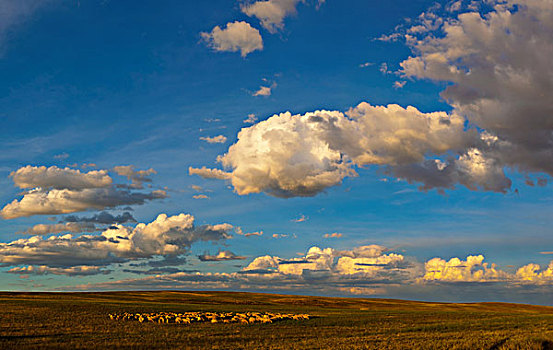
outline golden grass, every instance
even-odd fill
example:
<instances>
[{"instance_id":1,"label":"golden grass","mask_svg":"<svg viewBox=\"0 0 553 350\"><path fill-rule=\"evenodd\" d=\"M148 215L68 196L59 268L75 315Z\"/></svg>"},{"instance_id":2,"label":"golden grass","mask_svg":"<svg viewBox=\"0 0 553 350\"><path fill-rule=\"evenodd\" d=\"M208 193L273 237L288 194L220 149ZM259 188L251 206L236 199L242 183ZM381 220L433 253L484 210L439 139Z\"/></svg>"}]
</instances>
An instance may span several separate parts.
<instances>
[{"instance_id":1,"label":"golden grass","mask_svg":"<svg viewBox=\"0 0 553 350\"><path fill-rule=\"evenodd\" d=\"M111 293L0 293L0 349L107 349L111 348L170 349L553 349L553 308L547 307L499 303L451 304L382 299L332 298L246 293L214 292L115 292ZM254 310L261 315L279 314L286 315L306 314L313 316L300 322L290 319L269 323L256 322L248 325L234 322L193 322L185 325L177 323L129 322L111 320L108 315L140 315L144 318L150 314L186 315L190 313L223 315L245 314Z\"/></svg>"}]
</instances>

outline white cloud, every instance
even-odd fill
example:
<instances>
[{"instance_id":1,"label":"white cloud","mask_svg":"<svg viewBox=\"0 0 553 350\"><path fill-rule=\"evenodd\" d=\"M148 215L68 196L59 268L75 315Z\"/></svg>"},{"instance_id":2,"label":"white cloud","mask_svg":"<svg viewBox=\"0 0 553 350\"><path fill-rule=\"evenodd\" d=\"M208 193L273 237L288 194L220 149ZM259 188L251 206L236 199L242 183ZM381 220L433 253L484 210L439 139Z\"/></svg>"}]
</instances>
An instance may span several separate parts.
<instances>
[{"instance_id":1,"label":"white cloud","mask_svg":"<svg viewBox=\"0 0 553 350\"><path fill-rule=\"evenodd\" d=\"M482 254L477 256L468 256L465 261L455 257L447 261L440 258L433 258L425 263L425 274L423 279L427 281L456 282L486 282L504 280L509 278L508 274L498 269L495 264L483 263L484 257Z\"/></svg>"},{"instance_id":2,"label":"white cloud","mask_svg":"<svg viewBox=\"0 0 553 350\"><path fill-rule=\"evenodd\" d=\"M84 174L78 170L69 168L59 168L55 166L48 167L42 166L39 167L28 165L11 173L10 176L16 186L23 189L36 188L36 187L62 189L78 190L88 188L101 188L111 186L113 180L108 174L106 170L90 171Z\"/></svg>"},{"instance_id":3,"label":"white cloud","mask_svg":"<svg viewBox=\"0 0 553 350\"><path fill-rule=\"evenodd\" d=\"M553 261L551 261L548 266L548 267L542 270L540 265L533 263L524 266L520 268L516 271L516 277L523 282L541 284L549 284L553 283Z\"/></svg>"},{"instance_id":4,"label":"white cloud","mask_svg":"<svg viewBox=\"0 0 553 350\"><path fill-rule=\"evenodd\" d=\"M35 215L47 215L64 214L94 209L100 210L125 205L141 204L149 200L166 198L166 191L156 190L146 193L132 191L131 189L140 188L143 181L150 181L146 176L152 173L153 169L145 171L135 171L128 167L122 167L131 172L126 175L134 182L130 185L122 184L114 184L112 179L105 170L90 171L85 173L78 170L53 166L48 168L44 167L25 166L10 174L15 185L24 189L33 188L24 192L20 200L16 199L4 206L0 212L1 216L6 219L10 219Z\"/></svg>"},{"instance_id":5,"label":"white cloud","mask_svg":"<svg viewBox=\"0 0 553 350\"><path fill-rule=\"evenodd\" d=\"M344 235L341 233L333 232L335 233L328 233L323 235L324 238L340 238Z\"/></svg>"},{"instance_id":6,"label":"white cloud","mask_svg":"<svg viewBox=\"0 0 553 350\"><path fill-rule=\"evenodd\" d=\"M223 171L219 169L214 169L206 168L205 166L201 168L197 168L189 167L189 175L198 175L204 178L213 179L217 179L222 180L231 178L231 174Z\"/></svg>"},{"instance_id":7,"label":"white cloud","mask_svg":"<svg viewBox=\"0 0 553 350\"><path fill-rule=\"evenodd\" d=\"M227 24L226 28L222 29L218 26L214 27L210 33L201 33L203 40L212 48L216 51L226 51L235 52L240 51L242 57L246 57L250 53L256 50L263 50L263 43L262 38L258 30L250 26L249 23L236 21Z\"/></svg>"},{"instance_id":8,"label":"white cloud","mask_svg":"<svg viewBox=\"0 0 553 350\"><path fill-rule=\"evenodd\" d=\"M93 209L100 210L125 205L140 205L149 200L166 198L166 192L161 190L157 190L147 193L132 192L125 189L112 188L86 189L77 191L65 189L59 190L54 189L50 190L44 190L39 188L26 192L21 200L16 199L5 205L0 214L3 218L8 219L38 215L51 215L73 213Z\"/></svg>"},{"instance_id":9,"label":"white cloud","mask_svg":"<svg viewBox=\"0 0 553 350\"><path fill-rule=\"evenodd\" d=\"M229 224L194 226L194 216L186 214L171 216L160 214L155 220L148 224L140 223L133 228L120 225L113 225L98 235L83 235L75 237L70 234L59 236L52 236L46 239L40 236L36 236L7 243L0 243L0 264L5 266L26 264L33 265L45 265L49 267L69 267L85 265L98 266L104 266L117 262L123 262L135 259L144 259L156 256L166 256L173 257L188 253L189 249L194 242L201 241L218 241L230 238L229 232L233 226Z\"/></svg>"},{"instance_id":10,"label":"white cloud","mask_svg":"<svg viewBox=\"0 0 553 350\"><path fill-rule=\"evenodd\" d=\"M553 126L551 119L553 108L549 93L553 86L553 68L548 58L553 56L553 7L550 0L510 1L491 1L492 10L483 15L476 9L463 12L450 18L441 18L429 11L421 17L419 26L424 30L417 31L412 28L404 37L415 54L401 63L403 75L415 78L449 82L448 86L441 96L453 106L455 112L468 118L471 123L487 131L495 140L482 149L483 157L494 160L500 167L507 166L526 172L542 172L553 176L553 164L550 160L553 153ZM452 10L460 10L456 4Z\"/></svg>"},{"instance_id":11,"label":"white cloud","mask_svg":"<svg viewBox=\"0 0 553 350\"><path fill-rule=\"evenodd\" d=\"M385 286L401 282L412 281L416 270L399 255L389 254L383 254L375 256L358 255L368 250L376 252L375 246L369 246L341 252L330 248L311 247L303 257L288 259L268 255L256 257L243 270L232 273L189 273L183 272L149 277L138 279L129 279L92 285L84 285L70 288L95 289L143 288L147 286L160 289L171 288L234 289L307 292L314 293L365 294L374 294Z\"/></svg>"},{"instance_id":12,"label":"white cloud","mask_svg":"<svg viewBox=\"0 0 553 350\"><path fill-rule=\"evenodd\" d=\"M224 135L216 135L218 136L210 137L200 137L199 139L207 142L211 144L218 143L224 143L228 140L227 139Z\"/></svg>"},{"instance_id":13,"label":"white cloud","mask_svg":"<svg viewBox=\"0 0 553 350\"><path fill-rule=\"evenodd\" d=\"M304 2L301 0L267 0L265 1L256 1L250 4L245 4L241 6L242 12L249 16L258 18L265 29L271 33L275 33L279 30L283 29L284 25L284 18L288 16L296 13L296 5L300 2Z\"/></svg>"},{"instance_id":14,"label":"white cloud","mask_svg":"<svg viewBox=\"0 0 553 350\"><path fill-rule=\"evenodd\" d=\"M406 268L406 263L403 256L395 253L383 254L385 248L380 246L373 245L371 246L361 246L348 251L338 251L331 248L322 249L318 247L311 247L304 257L289 259L283 259L279 257L263 256L254 259L243 271L254 271L261 274L265 270L285 275L302 275L306 273L326 271L335 276L352 275L367 277L376 277L380 274L386 274L394 269Z\"/></svg>"},{"instance_id":15,"label":"white cloud","mask_svg":"<svg viewBox=\"0 0 553 350\"><path fill-rule=\"evenodd\" d=\"M447 261L440 258L433 258L425 263L425 274L418 282L431 282L450 283L467 282L478 283L501 282L508 286L517 286L548 285L553 284L553 261L551 261L547 267L543 269L537 263L531 263L518 268L515 273L509 273L498 268L496 264L492 264L484 263L484 255L472 255L463 260L455 257Z\"/></svg>"},{"instance_id":16,"label":"white cloud","mask_svg":"<svg viewBox=\"0 0 553 350\"><path fill-rule=\"evenodd\" d=\"M518 269L516 273L509 273L501 270L494 264L486 264L482 255L469 256L464 260L452 257L449 261L439 258L430 259L424 266L411 257L391 252L385 247L378 245L369 245L341 251L331 248L312 247L302 256L289 259L268 255L254 257L246 267L238 271L229 273L207 273L158 269L151 272L139 271L146 274L160 273L160 275L137 279L126 279L119 281L71 286L67 288L88 290L101 289L140 289L147 288L160 289L185 288L192 289L280 291L299 293L341 295L369 295L394 296L403 298L416 296L426 298L432 296L447 300L476 298L481 301L483 295L493 295L493 300L516 300L515 295L544 296L541 300L550 301L550 289L553 282L553 261L543 269L538 264L529 264ZM221 254L221 261L236 254L229 252ZM205 254L208 260L218 257Z\"/></svg>"},{"instance_id":17,"label":"white cloud","mask_svg":"<svg viewBox=\"0 0 553 350\"><path fill-rule=\"evenodd\" d=\"M421 185L420 189L453 189L459 184L473 190L507 192L511 187L511 180L505 176L505 168L513 168L524 173L544 173L553 176L553 125L550 121L553 109L548 92L553 88L553 69L548 59L553 56L553 9L548 0L490 2L490 11L483 14L469 7L458 14L458 5L454 6L454 12L442 12L439 16L433 8L419 16L417 23L404 30L402 35L415 54L400 64L403 77L449 82L442 96L453 108L452 112L421 113L413 107L404 108L394 105L383 107L363 103L344 114L337 111L317 111L302 115L280 114L242 130L237 141L219 160L228 171L224 178L230 178L236 192L241 195L262 192L281 197L311 196L341 183L346 176L355 176L355 167L378 165L388 175ZM382 73L389 73L388 64L380 66ZM396 83L397 89L403 85L403 80Z\"/></svg>"},{"instance_id":18,"label":"white cloud","mask_svg":"<svg viewBox=\"0 0 553 350\"><path fill-rule=\"evenodd\" d=\"M412 107L403 108L397 105L373 106L367 103L362 103L345 114L337 111L317 111L300 115L293 115L289 112L275 115L248 128L243 128L238 135L238 141L229 148L228 152L217 159L231 172L214 169L204 169L193 173L205 177L230 179L236 192L241 195L263 192L279 197L312 196L332 186L339 184L346 176L357 176L353 166L381 166L395 176L410 181L422 182L424 188L452 188L457 184L462 184L472 189L481 188L503 192L511 183L505 178L502 167L471 145L485 146L486 135L479 135L475 129L465 128L465 119L456 114L448 114L444 112L423 113ZM446 156L446 161L439 160L439 156Z\"/></svg>"},{"instance_id":19,"label":"white cloud","mask_svg":"<svg viewBox=\"0 0 553 350\"><path fill-rule=\"evenodd\" d=\"M270 87L264 86L260 86L260 87L257 91L253 93L253 96L270 96L272 92L272 88Z\"/></svg>"},{"instance_id":20,"label":"white cloud","mask_svg":"<svg viewBox=\"0 0 553 350\"><path fill-rule=\"evenodd\" d=\"M256 122L257 122L258 119L255 114L248 114L248 116L243 122L247 124L252 124Z\"/></svg>"}]
</instances>

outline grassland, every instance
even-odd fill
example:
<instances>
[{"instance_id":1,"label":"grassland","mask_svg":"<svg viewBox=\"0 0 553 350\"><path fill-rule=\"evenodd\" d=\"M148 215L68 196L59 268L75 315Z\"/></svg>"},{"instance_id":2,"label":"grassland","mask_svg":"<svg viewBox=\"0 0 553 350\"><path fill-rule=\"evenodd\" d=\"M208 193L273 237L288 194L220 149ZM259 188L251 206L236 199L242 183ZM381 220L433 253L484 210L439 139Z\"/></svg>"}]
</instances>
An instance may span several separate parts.
<instances>
[{"instance_id":1,"label":"grassland","mask_svg":"<svg viewBox=\"0 0 553 350\"><path fill-rule=\"evenodd\" d=\"M211 349L490 349L553 349L553 308L536 306L499 303L453 304L377 299L330 298L223 292L127 292L93 293L14 293L2 292L0 296L0 349L146 348ZM299 321L290 320L271 324L223 324L199 323L190 325L145 323L111 320L107 314L126 312L184 312L188 311L211 312L263 312L306 313L317 317L309 320Z\"/></svg>"}]
</instances>

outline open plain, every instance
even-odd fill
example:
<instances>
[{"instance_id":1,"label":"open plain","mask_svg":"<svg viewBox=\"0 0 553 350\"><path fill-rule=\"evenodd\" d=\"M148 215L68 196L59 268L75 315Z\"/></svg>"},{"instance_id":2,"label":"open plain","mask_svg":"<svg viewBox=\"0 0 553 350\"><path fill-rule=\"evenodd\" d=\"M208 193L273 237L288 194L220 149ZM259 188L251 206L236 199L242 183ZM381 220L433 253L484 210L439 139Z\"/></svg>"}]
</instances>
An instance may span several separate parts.
<instances>
[{"instance_id":1,"label":"open plain","mask_svg":"<svg viewBox=\"0 0 553 350\"><path fill-rule=\"evenodd\" d=\"M222 292L116 292L94 293L16 293L2 292L0 296L0 348L7 349L146 348L214 349L467 349L553 349L553 307L499 303L472 303L462 304L436 303L382 299L335 298L266 294ZM247 312L310 314L312 318L305 320L284 320L279 322L246 324L234 323L194 323L188 324L140 322L110 319L109 313L124 313Z\"/></svg>"}]
</instances>

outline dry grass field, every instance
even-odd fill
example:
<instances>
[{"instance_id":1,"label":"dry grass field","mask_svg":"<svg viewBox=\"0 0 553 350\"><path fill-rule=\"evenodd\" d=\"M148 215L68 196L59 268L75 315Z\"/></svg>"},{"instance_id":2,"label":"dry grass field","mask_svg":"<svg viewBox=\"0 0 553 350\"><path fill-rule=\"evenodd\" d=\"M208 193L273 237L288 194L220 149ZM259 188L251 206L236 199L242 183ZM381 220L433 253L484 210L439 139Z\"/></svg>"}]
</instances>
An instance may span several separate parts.
<instances>
[{"instance_id":1,"label":"dry grass field","mask_svg":"<svg viewBox=\"0 0 553 350\"><path fill-rule=\"evenodd\" d=\"M452 304L379 299L332 298L225 292L121 292L99 293L14 293L2 292L0 296L0 349L83 349L129 348L220 349L553 349L553 308L500 303ZM110 319L109 313L129 313L244 312L288 313L292 314L305 313L316 317L306 320L284 320L279 322L246 324L234 323L196 323L188 324L141 322Z\"/></svg>"}]
</instances>

